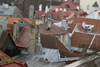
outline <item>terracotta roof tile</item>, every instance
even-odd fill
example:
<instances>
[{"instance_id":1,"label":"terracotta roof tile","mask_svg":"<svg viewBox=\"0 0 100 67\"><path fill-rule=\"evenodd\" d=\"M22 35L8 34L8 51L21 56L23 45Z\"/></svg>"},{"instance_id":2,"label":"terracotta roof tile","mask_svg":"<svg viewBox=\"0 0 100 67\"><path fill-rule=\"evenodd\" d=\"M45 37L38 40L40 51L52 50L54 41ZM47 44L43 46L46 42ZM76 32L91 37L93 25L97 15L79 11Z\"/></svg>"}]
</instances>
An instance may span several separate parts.
<instances>
[{"instance_id":1,"label":"terracotta roof tile","mask_svg":"<svg viewBox=\"0 0 100 67\"><path fill-rule=\"evenodd\" d=\"M81 55L82 54L72 53L58 40L59 39L53 36L40 34L41 39L41 43L43 47L51 49L58 49L61 55L61 57L65 57L66 54L67 56L68 57L80 57Z\"/></svg>"},{"instance_id":2,"label":"terracotta roof tile","mask_svg":"<svg viewBox=\"0 0 100 67\"><path fill-rule=\"evenodd\" d=\"M67 32L67 31L53 24L52 23L52 28L49 30L46 29L48 28L46 24L42 24L41 26L40 24L39 31L40 34L51 35L57 35L66 34Z\"/></svg>"},{"instance_id":3,"label":"terracotta roof tile","mask_svg":"<svg viewBox=\"0 0 100 67\"><path fill-rule=\"evenodd\" d=\"M94 29L93 27L92 32L96 32L94 33L99 32L100 32L100 25L99 27L100 23L100 20L95 19L83 18L79 18L79 17L75 19L73 23L73 24L85 22L87 24L94 25Z\"/></svg>"},{"instance_id":4,"label":"terracotta roof tile","mask_svg":"<svg viewBox=\"0 0 100 67\"><path fill-rule=\"evenodd\" d=\"M74 32L74 33L71 38L71 45L75 47L84 48L82 47L87 48L88 48L92 40L94 35L85 33L78 32Z\"/></svg>"},{"instance_id":5,"label":"terracotta roof tile","mask_svg":"<svg viewBox=\"0 0 100 67\"><path fill-rule=\"evenodd\" d=\"M65 8L67 4L68 5L70 6L70 9L76 9L76 5L72 2L70 1L72 0L67 0L69 1L66 1L60 5L60 8Z\"/></svg>"}]
</instances>

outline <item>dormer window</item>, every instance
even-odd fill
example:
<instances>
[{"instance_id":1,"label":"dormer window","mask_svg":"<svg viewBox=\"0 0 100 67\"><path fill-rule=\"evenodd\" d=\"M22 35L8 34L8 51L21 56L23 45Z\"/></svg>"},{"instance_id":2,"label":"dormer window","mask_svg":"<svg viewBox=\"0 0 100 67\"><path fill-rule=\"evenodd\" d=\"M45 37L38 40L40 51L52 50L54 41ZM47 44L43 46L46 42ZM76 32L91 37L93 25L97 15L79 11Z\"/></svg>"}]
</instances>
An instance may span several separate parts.
<instances>
[{"instance_id":1,"label":"dormer window","mask_svg":"<svg viewBox=\"0 0 100 67\"><path fill-rule=\"evenodd\" d=\"M68 6L67 4L65 8L70 8L69 4Z\"/></svg>"},{"instance_id":2,"label":"dormer window","mask_svg":"<svg viewBox=\"0 0 100 67\"><path fill-rule=\"evenodd\" d=\"M23 23L23 21L20 22Z\"/></svg>"}]
</instances>

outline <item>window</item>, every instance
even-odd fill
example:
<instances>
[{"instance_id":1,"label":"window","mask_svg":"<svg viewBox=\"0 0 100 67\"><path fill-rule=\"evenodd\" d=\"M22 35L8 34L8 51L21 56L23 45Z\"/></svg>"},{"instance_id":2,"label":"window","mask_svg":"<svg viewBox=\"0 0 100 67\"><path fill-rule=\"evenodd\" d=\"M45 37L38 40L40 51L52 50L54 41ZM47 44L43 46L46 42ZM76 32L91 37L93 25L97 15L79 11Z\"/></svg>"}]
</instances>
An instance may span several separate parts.
<instances>
[{"instance_id":1,"label":"window","mask_svg":"<svg viewBox=\"0 0 100 67\"><path fill-rule=\"evenodd\" d=\"M90 8L89 4L88 6L87 4L87 10L91 9Z\"/></svg>"},{"instance_id":2,"label":"window","mask_svg":"<svg viewBox=\"0 0 100 67\"><path fill-rule=\"evenodd\" d=\"M66 5L66 8L70 8L70 6L68 5Z\"/></svg>"},{"instance_id":3,"label":"window","mask_svg":"<svg viewBox=\"0 0 100 67\"><path fill-rule=\"evenodd\" d=\"M20 22L23 23L23 21Z\"/></svg>"},{"instance_id":4,"label":"window","mask_svg":"<svg viewBox=\"0 0 100 67\"><path fill-rule=\"evenodd\" d=\"M13 26L10 26L10 28L13 28Z\"/></svg>"}]
</instances>

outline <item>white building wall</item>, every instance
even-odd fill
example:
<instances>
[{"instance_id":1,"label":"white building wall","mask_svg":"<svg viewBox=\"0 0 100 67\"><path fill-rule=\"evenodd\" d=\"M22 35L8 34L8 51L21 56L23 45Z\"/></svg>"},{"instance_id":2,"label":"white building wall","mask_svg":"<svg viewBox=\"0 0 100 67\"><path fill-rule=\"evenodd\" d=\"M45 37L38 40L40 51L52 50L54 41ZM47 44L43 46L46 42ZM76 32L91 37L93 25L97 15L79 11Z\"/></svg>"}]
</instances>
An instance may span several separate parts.
<instances>
[{"instance_id":1,"label":"white building wall","mask_svg":"<svg viewBox=\"0 0 100 67\"><path fill-rule=\"evenodd\" d=\"M98 9L100 12L100 0L80 0L80 8L85 11L89 14L89 13L93 12L93 9L95 8L92 8L93 4L97 1L99 8ZM87 10L87 6L89 5L89 10Z\"/></svg>"}]
</instances>

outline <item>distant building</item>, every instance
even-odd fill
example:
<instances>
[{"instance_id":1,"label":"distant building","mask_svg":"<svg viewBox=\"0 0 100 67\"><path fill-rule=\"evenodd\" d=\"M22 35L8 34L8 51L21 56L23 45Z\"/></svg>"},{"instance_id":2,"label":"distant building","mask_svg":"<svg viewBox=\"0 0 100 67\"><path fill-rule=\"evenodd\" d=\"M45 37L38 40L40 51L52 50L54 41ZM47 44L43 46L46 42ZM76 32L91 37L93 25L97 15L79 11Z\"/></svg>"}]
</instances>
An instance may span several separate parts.
<instances>
[{"instance_id":1,"label":"distant building","mask_svg":"<svg viewBox=\"0 0 100 67\"><path fill-rule=\"evenodd\" d=\"M89 14L90 13L96 10L99 11L100 9L100 1L98 0L91 0L93 1L89 0L88 1L87 3L87 0L80 0L80 8Z\"/></svg>"},{"instance_id":2,"label":"distant building","mask_svg":"<svg viewBox=\"0 0 100 67\"><path fill-rule=\"evenodd\" d=\"M4 4L0 5L0 20L7 20L7 19L9 16L14 17L22 17L21 12L21 10L16 6L10 6L7 4L2 3Z\"/></svg>"},{"instance_id":3,"label":"distant building","mask_svg":"<svg viewBox=\"0 0 100 67\"><path fill-rule=\"evenodd\" d=\"M87 13L80 9L78 5L75 4L69 0L66 0L68 1L64 1L61 5L56 5L56 6L54 5L50 5L50 7L46 6L45 9L45 11L42 11L42 4L40 4L39 9L40 7L39 12L37 9L35 12L35 16L37 19L41 19L43 14L44 15L47 17L50 17L54 19L55 20L59 20L59 21L67 19L65 20L68 20L69 23L72 23L75 18L78 17L82 17L83 15L83 17L87 15Z\"/></svg>"}]
</instances>

